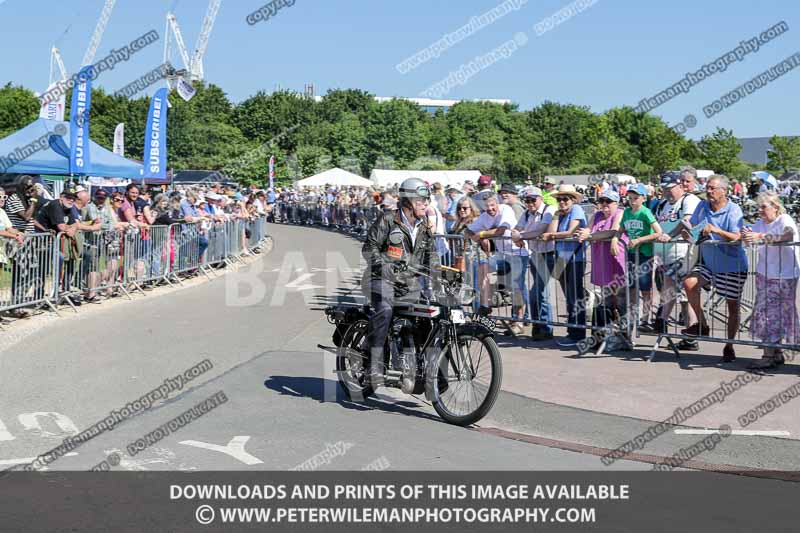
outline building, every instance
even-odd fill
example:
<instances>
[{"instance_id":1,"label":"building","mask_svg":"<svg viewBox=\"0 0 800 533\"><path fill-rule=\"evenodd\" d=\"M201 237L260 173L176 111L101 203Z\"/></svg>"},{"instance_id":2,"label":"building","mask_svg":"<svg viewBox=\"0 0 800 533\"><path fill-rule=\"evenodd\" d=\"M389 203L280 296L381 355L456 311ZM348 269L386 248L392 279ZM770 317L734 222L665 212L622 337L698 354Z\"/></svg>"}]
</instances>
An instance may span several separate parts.
<instances>
[{"instance_id":1,"label":"building","mask_svg":"<svg viewBox=\"0 0 800 533\"><path fill-rule=\"evenodd\" d=\"M511 104L513 101L506 99L479 99L467 100L445 99L418 98L396 97L379 97L377 96L373 98L378 102L386 102L395 99L408 101L416 104L429 113L434 113L439 109L446 111L451 107L461 102L484 102L502 105ZM314 96L314 101L319 102L322 100L323 96Z\"/></svg>"},{"instance_id":2,"label":"building","mask_svg":"<svg viewBox=\"0 0 800 533\"><path fill-rule=\"evenodd\" d=\"M439 109L447 110L458 103L467 101L492 103L501 105L512 104L511 100L501 99L482 99L466 100L444 99L418 98L411 98L399 97L395 99L405 100L416 104L429 113L434 113ZM375 101L382 102L389 101L396 98L388 97L375 97Z\"/></svg>"},{"instance_id":3,"label":"building","mask_svg":"<svg viewBox=\"0 0 800 533\"><path fill-rule=\"evenodd\" d=\"M759 137L757 138L745 138L737 139L741 146L741 150L739 154L739 159L749 163L760 165L766 165L768 161L767 152L772 149L770 142L770 137Z\"/></svg>"}]
</instances>

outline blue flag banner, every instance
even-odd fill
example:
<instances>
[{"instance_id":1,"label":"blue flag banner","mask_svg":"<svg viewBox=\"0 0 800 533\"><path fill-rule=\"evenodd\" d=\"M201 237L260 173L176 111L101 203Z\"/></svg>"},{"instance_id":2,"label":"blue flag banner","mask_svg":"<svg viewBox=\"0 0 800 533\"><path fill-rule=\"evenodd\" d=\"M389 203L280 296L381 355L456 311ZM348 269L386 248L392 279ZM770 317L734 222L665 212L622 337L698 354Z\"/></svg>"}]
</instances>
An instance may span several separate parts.
<instances>
[{"instance_id":1,"label":"blue flag banner","mask_svg":"<svg viewBox=\"0 0 800 533\"><path fill-rule=\"evenodd\" d=\"M77 76L78 80L73 89L70 112L70 174L87 175L91 166L90 147L90 131L89 122L91 103L91 87L93 75L93 67L89 65L82 68Z\"/></svg>"},{"instance_id":2,"label":"blue flag banner","mask_svg":"<svg viewBox=\"0 0 800 533\"><path fill-rule=\"evenodd\" d=\"M161 88L154 95L151 101L146 126L144 149L144 178L166 178L167 148L167 124L168 92L167 88Z\"/></svg>"}]
</instances>

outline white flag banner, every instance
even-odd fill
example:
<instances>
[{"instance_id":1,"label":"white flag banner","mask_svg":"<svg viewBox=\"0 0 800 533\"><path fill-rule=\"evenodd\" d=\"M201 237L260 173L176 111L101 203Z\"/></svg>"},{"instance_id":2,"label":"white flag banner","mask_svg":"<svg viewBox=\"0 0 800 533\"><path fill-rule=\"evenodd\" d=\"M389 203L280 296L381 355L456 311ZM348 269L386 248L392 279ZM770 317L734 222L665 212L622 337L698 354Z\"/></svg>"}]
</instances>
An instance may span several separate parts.
<instances>
[{"instance_id":1,"label":"white flag banner","mask_svg":"<svg viewBox=\"0 0 800 533\"><path fill-rule=\"evenodd\" d=\"M55 101L49 102L42 100L41 105L40 114L38 117L51 120L64 121L65 111L65 105L66 95L62 93ZM57 85L53 84L48 88L47 95Z\"/></svg>"},{"instance_id":2,"label":"white flag banner","mask_svg":"<svg viewBox=\"0 0 800 533\"><path fill-rule=\"evenodd\" d=\"M196 90L191 83L184 78L179 76L176 81L176 89L178 93L181 98L188 102L195 94Z\"/></svg>"},{"instance_id":3,"label":"white flag banner","mask_svg":"<svg viewBox=\"0 0 800 533\"><path fill-rule=\"evenodd\" d=\"M113 153L124 157L124 123L119 123L116 127L114 134Z\"/></svg>"}]
</instances>

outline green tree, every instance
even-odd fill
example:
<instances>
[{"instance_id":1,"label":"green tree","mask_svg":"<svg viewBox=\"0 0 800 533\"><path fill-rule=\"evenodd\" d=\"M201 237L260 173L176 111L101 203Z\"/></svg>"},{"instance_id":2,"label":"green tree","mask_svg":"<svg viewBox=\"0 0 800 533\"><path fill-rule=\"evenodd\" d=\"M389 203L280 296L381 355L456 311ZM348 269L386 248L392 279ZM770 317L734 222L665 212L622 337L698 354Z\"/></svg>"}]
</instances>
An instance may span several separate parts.
<instances>
[{"instance_id":1,"label":"green tree","mask_svg":"<svg viewBox=\"0 0 800 533\"><path fill-rule=\"evenodd\" d=\"M429 119L426 113L413 103L402 100L393 99L370 107L367 113L366 122L366 162L369 167L374 167L379 158L384 159L388 157L394 159L398 165L402 167L426 153L427 144L424 137L423 122Z\"/></svg>"},{"instance_id":2,"label":"green tree","mask_svg":"<svg viewBox=\"0 0 800 533\"><path fill-rule=\"evenodd\" d=\"M26 126L37 118L40 108L40 104L31 91L19 86L13 86L9 83L0 89L0 138L4 137Z\"/></svg>"},{"instance_id":3,"label":"green tree","mask_svg":"<svg viewBox=\"0 0 800 533\"><path fill-rule=\"evenodd\" d=\"M296 154L300 172L302 173L303 177L309 177L320 172L333 168L330 155L323 147L303 145L298 148Z\"/></svg>"},{"instance_id":4,"label":"green tree","mask_svg":"<svg viewBox=\"0 0 800 533\"><path fill-rule=\"evenodd\" d=\"M708 167L718 173L724 174L730 177L738 176L742 173L743 166L739 160L738 155L741 150L741 146L733 134L732 130L726 130L722 128L718 128L713 134L703 136L698 145L700 151L704 162Z\"/></svg>"},{"instance_id":5,"label":"green tree","mask_svg":"<svg viewBox=\"0 0 800 533\"><path fill-rule=\"evenodd\" d=\"M788 173L792 171L800 169L800 137L786 137L774 136L769 140L773 150L768 150L768 162L767 169L773 172L777 172Z\"/></svg>"},{"instance_id":6,"label":"green tree","mask_svg":"<svg viewBox=\"0 0 800 533\"><path fill-rule=\"evenodd\" d=\"M626 171L630 168L626 165L626 156L629 152L627 143L614 134L607 116L598 116L583 122L581 130L575 134L582 139L583 148L576 156L576 162L582 166L584 172L588 170L591 174L610 172L616 173Z\"/></svg>"},{"instance_id":7,"label":"green tree","mask_svg":"<svg viewBox=\"0 0 800 533\"><path fill-rule=\"evenodd\" d=\"M544 165L552 169L566 169L575 163L579 153L586 148L586 139L577 133L585 130L594 116L588 108L574 105L566 105L550 102L546 102L528 113L528 123L530 128L539 134L536 144L536 149L544 155Z\"/></svg>"},{"instance_id":8,"label":"green tree","mask_svg":"<svg viewBox=\"0 0 800 533\"><path fill-rule=\"evenodd\" d=\"M233 113L233 125L239 128L246 138L263 144L275 141L285 152L292 152L296 150L304 130L313 130L317 125L314 107L315 103L312 99L287 91L280 91L269 95L261 91L236 107Z\"/></svg>"}]
</instances>

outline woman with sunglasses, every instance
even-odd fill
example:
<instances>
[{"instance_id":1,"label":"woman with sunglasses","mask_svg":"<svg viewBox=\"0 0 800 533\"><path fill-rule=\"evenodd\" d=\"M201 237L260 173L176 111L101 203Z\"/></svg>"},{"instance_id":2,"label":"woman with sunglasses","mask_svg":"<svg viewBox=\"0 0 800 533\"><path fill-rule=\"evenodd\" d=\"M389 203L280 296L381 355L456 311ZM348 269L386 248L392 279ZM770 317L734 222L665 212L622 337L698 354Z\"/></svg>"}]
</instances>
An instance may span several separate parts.
<instances>
[{"instance_id":1,"label":"woman with sunglasses","mask_svg":"<svg viewBox=\"0 0 800 533\"><path fill-rule=\"evenodd\" d=\"M477 248L469 243L464 239L459 255L458 249L454 247L455 255L453 263L453 267L458 269L464 272L464 284L473 288L474 292L478 290L477 282L478 278L479 253ZM479 213L478 207L472 199L466 194L457 199L455 209L455 219L454 224L448 233L452 235L462 235L469 225L478 217ZM474 310L477 311L479 306L477 297L473 303Z\"/></svg>"},{"instance_id":2,"label":"woman with sunglasses","mask_svg":"<svg viewBox=\"0 0 800 533\"><path fill-rule=\"evenodd\" d=\"M598 315L599 325L604 326L610 321L617 321L626 314L627 308L624 293L626 286L626 247L628 240L627 235L623 235L621 240L616 236L620 228L624 211L619 205L620 197L618 193L609 187L602 191L598 200L599 209L595 213L591 223L591 227L578 230L575 235L580 242L591 240L592 269L590 278L593 285L600 288L604 296L603 307ZM613 232L612 238L593 240L592 236L600 235L604 232Z\"/></svg>"}]
</instances>

